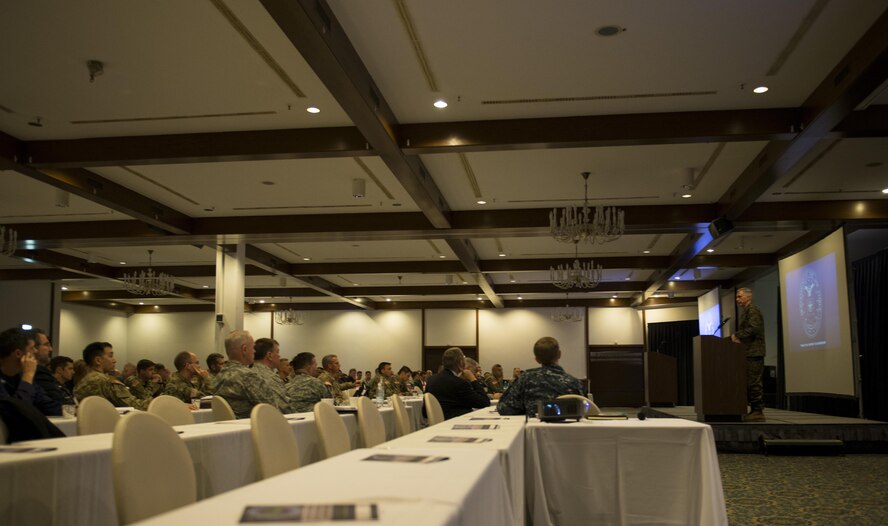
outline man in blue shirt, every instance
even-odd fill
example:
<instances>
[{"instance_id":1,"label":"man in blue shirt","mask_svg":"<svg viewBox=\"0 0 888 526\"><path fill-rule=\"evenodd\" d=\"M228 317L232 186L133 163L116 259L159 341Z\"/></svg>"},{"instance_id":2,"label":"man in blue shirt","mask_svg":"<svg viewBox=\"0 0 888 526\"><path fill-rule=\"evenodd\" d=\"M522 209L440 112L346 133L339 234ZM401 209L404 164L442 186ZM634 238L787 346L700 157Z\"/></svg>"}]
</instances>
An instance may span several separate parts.
<instances>
[{"instance_id":1,"label":"man in blue shirt","mask_svg":"<svg viewBox=\"0 0 888 526\"><path fill-rule=\"evenodd\" d=\"M60 416L62 412L60 403L50 398L42 388L34 383L38 363L35 356L35 338L22 329L12 328L0 333L0 398L14 398L32 405L45 415L52 416Z\"/></svg>"}]
</instances>

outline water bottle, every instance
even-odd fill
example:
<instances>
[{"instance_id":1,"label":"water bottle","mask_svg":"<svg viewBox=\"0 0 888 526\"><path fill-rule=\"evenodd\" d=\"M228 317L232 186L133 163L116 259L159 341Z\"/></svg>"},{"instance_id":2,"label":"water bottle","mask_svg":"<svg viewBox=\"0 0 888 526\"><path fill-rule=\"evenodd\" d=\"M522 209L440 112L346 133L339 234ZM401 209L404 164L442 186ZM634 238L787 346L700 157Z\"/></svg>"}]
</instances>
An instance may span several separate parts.
<instances>
[{"instance_id":1,"label":"water bottle","mask_svg":"<svg viewBox=\"0 0 888 526\"><path fill-rule=\"evenodd\" d=\"M377 385L376 402L378 406L384 405L385 401L385 395L384 382L381 377Z\"/></svg>"}]
</instances>

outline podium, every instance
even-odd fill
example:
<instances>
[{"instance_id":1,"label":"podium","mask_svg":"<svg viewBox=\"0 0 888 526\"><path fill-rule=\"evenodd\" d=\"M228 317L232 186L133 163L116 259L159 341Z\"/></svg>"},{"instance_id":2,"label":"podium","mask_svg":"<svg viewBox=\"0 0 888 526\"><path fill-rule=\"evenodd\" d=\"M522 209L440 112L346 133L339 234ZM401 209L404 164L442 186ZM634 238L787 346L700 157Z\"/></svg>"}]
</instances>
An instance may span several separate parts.
<instances>
[{"instance_id":1,"label":"podium","mask_svg":"<svg viewBox=\"0 0 888 526\"><path fill-rule=\"evenodd\" d=\"M730 340L712 336L695 336L693 342L694 396L696 413L699 421L740 421L746 412L746 350L743 346Z\"/></svg>"},{"instance_id":2,"label":"podium","mask_svg":"<svg viewBox=\"0 0 888 526\"><path fill-rule=\"evenodd\" d=\"M652 407L674 407L678 401L677 366L675 358L658 352L644 352L645 362L647 404Z\"/></svg>"}]
</instances>

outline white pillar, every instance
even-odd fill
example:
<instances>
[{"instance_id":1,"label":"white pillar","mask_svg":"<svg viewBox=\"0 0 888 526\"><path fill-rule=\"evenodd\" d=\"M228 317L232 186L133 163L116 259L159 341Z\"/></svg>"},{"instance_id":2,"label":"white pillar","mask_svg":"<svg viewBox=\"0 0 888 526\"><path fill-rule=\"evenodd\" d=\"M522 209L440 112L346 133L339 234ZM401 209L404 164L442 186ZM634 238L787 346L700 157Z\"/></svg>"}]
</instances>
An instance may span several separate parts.
<instances>
[{"instance_id":1,"label":"white pillar","mask_svg":"<svg viewBox=\"0 0 888 526\"><path fill-rule=\"evenodd\" d=\"M215 295L216 329L215 348L224 354L224 339L229 332L243 329L244 315L245 259L245 245L242 241L236 245L221 246L217 247L216 268L216 291Z\"/></svg>"}]
</instances>

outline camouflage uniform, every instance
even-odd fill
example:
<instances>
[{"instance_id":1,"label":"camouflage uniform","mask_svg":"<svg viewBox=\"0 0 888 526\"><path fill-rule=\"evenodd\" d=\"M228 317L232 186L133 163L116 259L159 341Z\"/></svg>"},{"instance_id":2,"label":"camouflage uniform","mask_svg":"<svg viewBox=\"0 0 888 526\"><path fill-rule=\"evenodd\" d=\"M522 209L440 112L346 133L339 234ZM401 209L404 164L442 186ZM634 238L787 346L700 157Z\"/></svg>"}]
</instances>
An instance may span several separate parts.
<instances>
[{"instance_id":1,"label":"camouflage uniform","mask_svg":"<svg viewBox=\"0 0 888 526\"><path fill-rule=\"evenodd\" d=\"M191 379L186 379L178 372L172 375L169 381L163 389L162 394L176 397L186 403L191 403L192 399L208 395L210 391L208 388L209 380L205 380L200 376L196 376Z\"/></svg>"},{"instance_id":2,"label":"camouflage uniform","mask_svg":"<svg viewBox=\"0 0 888 526\"><path fill-rule=\"evenodd\" d=\"M322 398L329 397L330 392L322 381L307 374L297 373L288 383L286 389L286 394L290 402L290 407L288 412L293 413L310 412L315 404L319 402Z\"/></svg>"},{"instance_id":3,"label":"camouflage uniform","mask_svg":"<svg viewBox=\"0 0 888 526\"><path fill-rule=\"evenodd\" d=\"M96 370L92 370L79 381L75 387L74 392L75 397L81 402L86 398L90 396L99 396L106 399L117 407L133 407L140 410L147 410L150 403L151 399L140 399L133 396L124 384L117 379Z\"/></svg>"},{"instance_id":4,"label":"camouflage uniform","mask_svg":"<svg viewBox=\"0 0 888 526\"><path fill-rule=\"evenodd\" d=\"M747 360L747 398L752 412L763 410L763 397L762 377L764 364L765 348L765 340L763 318L761 312L757 306L751 303L745 309L741 308L738 323L738 330L734 334L746 348Z\"/></svg>"},{"instance_id":5,"label":"camouflage uniform","mask_svg":"<svg viewBox=\"0 0 888 526\"><path fill-rule=\"evenodd\" d=\"M276 371L270 368L263 363L256 363L254 364L252 369L262 378L266 390L274 401L272 404L282 412L287 414L290 404L286 392L286 386Z\"/></svg>"},{"instance_id":6,"label":"camouflage uniform","mask_svg":"<svg viewBox=\"0 0 888 526\"><path fill-rule=\"evenodd\" d=\"M400 392L397 380L389 377L386 377L383 382L384 390L384 396L387 398L394 394L399 394ZM376 398L378 386L383 377L377 373L366 387L365 396L366 396L372 399Z\"/></svg>"},{"instance_id":7,"label":"camouflage uniform","mask_svg":"<svg viewBox=\"0 0 888 526\"><path fill-rule=\"evenodd\" d=\"M147 384L140 379L136 373L125 380L125 384L129 389L130 393L135 397L142 400L150 400L161 393L163 386L149 381Z\"/></svg>"},{"instance_id":8,"label":"camouflage uniform","mask_svg":"<svg viewBox=\"0 0 888 526\"><path fill-rule=\"evenodd\" d=\"M237 418L249 418L252 408L259 403L275 404L273 396L266 387L266 383L257 372L236 361L227 361L215 378L214 395L224 398L231 406Z\"/></svg>"},{"instance_id":9,"label":"camouflage uniform","mask_svg":"<svg viewBox=\"0 0 888 526\"><path fill-rule=\"evenodd\" d=\"M549 400L565 394L575 394L584 396L579 380L566 373L563 368L556 364L552 364L524 371L521 375L501 397L497 406L499 413L505 415L536 415L537 402L541 400Z\"/></svg>"},{"instance_id":10,"label":"camouflage uniform","mask_svg":"<svg viewBox=\"0 0 888 526\"><path fill-rule=\"evenodd\" d=\"M335 405L346 405L349 399L346 392L343 392L343 389L349 389L352 384L347 383L345 384L340 384L337 378L324 369L320 374L318 378L325 386L328 390L328 394L332 395ZM350 385L346 388L343 388L342 385Z\"/></svg>"},{"instance_id":11,"label":"camouflage uniform","mask_svg":"<svg viewBox=\"0 0 888 526\"><path fill-rule=\"evenodd\" d=\"M492 375L484 379L487 386L487 392L491 394L498 393L504 393L505 389L503 382Z\"/></svg>"}]
</instances>

